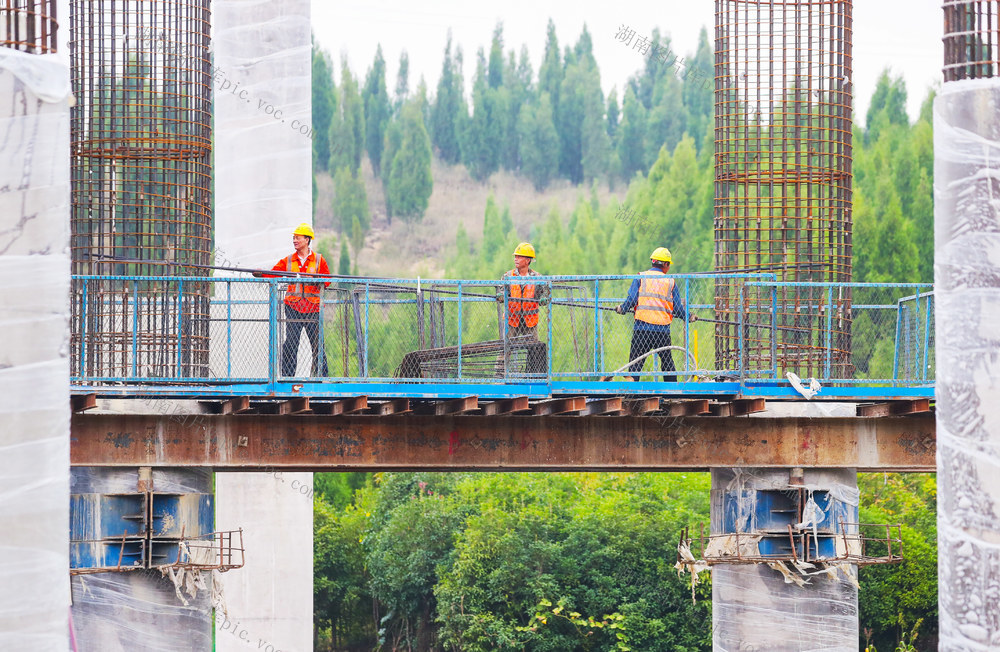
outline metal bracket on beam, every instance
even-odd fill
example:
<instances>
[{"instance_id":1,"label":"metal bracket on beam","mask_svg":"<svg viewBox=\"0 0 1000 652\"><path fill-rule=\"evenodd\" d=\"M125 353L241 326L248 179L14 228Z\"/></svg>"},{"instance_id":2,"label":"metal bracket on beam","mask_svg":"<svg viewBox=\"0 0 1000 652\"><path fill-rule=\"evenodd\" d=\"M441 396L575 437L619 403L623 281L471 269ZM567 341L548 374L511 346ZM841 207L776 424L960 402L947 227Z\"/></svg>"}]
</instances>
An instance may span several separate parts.
<instances>
[{"instance_id":1,"label":"metal bracket on beam","mask_svg":"<svg viewBox=\"0 0 1000 652\"><path fill-rule=\"evenodd\" d=\"M673 401L661 401L662 405L661 409L669 416L695 416L703 414L707 414L710 412L709 401L706 399L697 399L693 400Z\"/></svg>"},{"instance_id":2,"label":"metal bracket on beam","mask_svg":"<svg viewBox=\"0 0 1000 652\"><path fill-rule=\"evenodd\" d=\"M599 399L587 402L585 408L579 413L581 416L612 414L617 415L623 414L622 401L622 397L611 397L613 398Z\"/></svg>"},{"instance_id":3,"label":"metal bracket on beam","mask_svg":"<svg viewBox=\"0 0 1000 652\"><path fill-rule=\"evenodd\" d=\"M254 405L262 414L276 414L280 415L299 414L311 414L310 403L309 397L301 397L278 402L261 402Z\"/></svg>"},{"instance_id":4,"label":"metal bracket on beam","mask_svg":"<svg viewBox=\"0 0 1000 652\"><path fill-rule=\"evenodd\" d=\"M366 413L381 416L406 413L411 411L410 406L410 402L408 398L397 398L383 402L373 403Z\"/></svg>"},{"instance_id":5,"label":"metal bracket on beam","mask_svg":"<svg viewBox=\"0 0 1000 652\"><path fill-rule=\"evenodd\" d=\"M80 412L96 408L97 406L97 396L94 392L89 394L81 395L71 395L70 399L71 405L71 410L74 412Z\"/></svg>"},{"instance_id":6,"label":"metal bracket on beam","mask_svg":"<svg viewBox=\"0 0 1000 652\"><path fill-rule=\"evenodd\" d=\"M623 402L624 409L630 414L634 416L641 416L656 411L660 409L660 399L657 397L648 397L650 398L628 399L624 399Z\"/></svg>"},{"instance_id":7,"label":"metal bracket on beam","mask_svg":"<svg viewBox=\"0 0 1000 652\"><path fill-rule=\"evenodd\" d=\"M223 414L221 415L243 413L250 411L250 397L243 396L221 401L199 401L199 404L210 414Z\"/></svg>"},{"instance_id":8,"label":"metal bracket on beam","mask_svg":"<svg viewBox=\"0 0 1000 652\"><path fill-rule=\"evenodd\" d=\"M440 416L454 414L464 414L479 409L478 397L474 396L469 396L446 401L425 402L416 406L413 410L415 414L419 414Z\"/></svg>"},{"instance_id":9,"label":"metal bracket on beam","mask_svg":"<svg viewBox=\"0 0 1000 652\"><path fill-rule=\"evenodd\" d=\"M578 396L539 402L532 406L532 413L536 416L545 416L575 412L579 413L586 408L586 397L582 396Z\"/></svg>"},{"instance_id":10,"label":"metal bracket on beam","mask_svg":"<svg viewBox=\"0 0 1000 652\"><path fill-rule=\"evenodd\" d=\"M529 401L528 396L521 396L487 403L481 406L483 416L491 416L505 414L524 412L530 410Z\"/></svg>"},{"instance_id":11,"label":"metal bracket on beam","mask_svg":"<svg viewBox=\"0 0 1000 652\"><path fill-rule=\"evenodd\" d=\"M931 411L929 399L918 399L914 400L905 400L880 403L858 405L856 411L857 416L862 417L875 417L898 416L923 413Z\"/></svg>"}]
</instances>

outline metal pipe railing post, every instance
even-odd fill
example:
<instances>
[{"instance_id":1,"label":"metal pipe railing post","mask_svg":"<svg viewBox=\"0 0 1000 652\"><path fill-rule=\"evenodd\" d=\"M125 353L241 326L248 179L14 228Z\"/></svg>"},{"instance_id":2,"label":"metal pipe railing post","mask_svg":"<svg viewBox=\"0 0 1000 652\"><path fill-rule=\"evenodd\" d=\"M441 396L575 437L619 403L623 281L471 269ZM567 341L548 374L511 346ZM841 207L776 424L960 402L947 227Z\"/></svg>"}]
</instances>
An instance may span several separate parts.
<instances>
[{"instance_id":1,"label":"metal pipe railing post","mask_svg":"<svg viewBox=\"0 0 1000 652\"><path fill-rule=\"evenodd\" d=\"M226 349L226 361L227 377L232 378L232 285L231 281L226 281L227 291L227 326Z\"/></svg>"},{"instance_id":2,"label":"metal pipe railing post","mask_svg":"<svg viewBox=\"0 0 1000 652\"><path fill-rule=\"evenodd\" d=\"M827 317L826 318L826 334L827 338L826 345L826 357L824 374L824 378L828 380L831 378L832 366L832 353L833 335L832 331L833 325L833 287L831 284L828 288Z\"/></svg>"},{"instance_id":3,"label":"metal pipe railing post","mask_svg":"<svg viewBox=\"0 0 1000 652\"><path fill-rule=\"evenodd\" d=\"M178 284L177 322L177 346L176 377L181 378L182 356L183 328L183 292L184 282L182 279Z\"/></svg>"},{"instance_id":4,"label":"metal pipe railing post","mask_svg":"<svg viewBox=\"0 0 1000 652\"><path fill-rule=\"evenodd\" d=\"M368 379L370 371L368 367L368 361L370 360L369 351L369 325L370 303L370 283L366 281L365 288L365 317L364 340L364 353L365 367L363 377Z\"/></svg>"},{"instance_id":5,"label":"metal pipe railing post","mask_svg":"<svg viewBox=\"0 0 1000 652\"><path fill-rule=\"evenodd\" d=\"M599 282L596 278L594 281L594 342L594 372L597 373L603 372L603 366L602 362L603 356L603 341L600 337L600 310L599 303L600 299Z\"/></svg>"},{"instance_id":6,"label":"metal pipe railing post","mask_svg":"<svg viewBox=\"0 0 1000 652\"><path fill-rule=\"evenodd\" d=\"M903 310L903 302L898 300L897 303L897 314L896 329L894 347L893 376L893 380L898 380L899 378L900 339Z\"/></svg>"},{"instance_id":7,"label":"metal pipe railing post","mask_svg":"<svg viewBox=\"0 0 1000 652\"><path fill-rule=\"evenodd\" d=\"M780 379L780 373L778 368L777 353L777 338L778 334L777 327L777 285L771 285L771 298L772 302L771 311L771 349L772 363L774 370L774 379Z\"/></svg>"},{"instance_id":8,"label":"metal pipe railing post","mask_svg":"<svg viewBox=\"0 0 1000 652\"><path fill-rule=\"evenodd\" d=\"M547 311L548 334L547 337L547 371L546 373L547 383L552 383L553 363L553 307L552 303L553 297L551 281L547 281L549 304Z\"/></svg>"},{"instance_id":9,"label":"metal pipe railing post","mask_svg":"<svg viewBox=\"0 0 1000 652\"><path fill-rule=\"evenodd\" d=\"M133 308L132 331L132 339L131 352L132 356L131 375L133 378L137 377L137 362L138 352L137 347L138 325L138 311L139 307L138 286L138 280L133 280Z\"/></svg>"},{"instance_id":10,"label":"metal pipe railing post","mask_svg":"<svg viewBox=\"0 0 1000 652\"><path fill-rule=\"evenodd\" d=\"M690 351L691 346L690 331L691 310L690 295L690 279L684 278L684 304L687 316L687 319L684 320L684 343L686 351ZM684 372L690 372L690 355L684 355ZM667 354L672 356L672 353L668 351ZM689 379L686 375L685 380Z\"/></svg>"},{"instance_id":11,"label":"metal pipe railing post","mask_svg":"<svg viewBox=\"0 0 1000 652\"><path fill-rule=\"evenodd\" d=\"M462 285L460 281L458 284L458 306L457 329L458 342L457 345L457 374L458 380L462 380L462 345L463 341L462 330L462 314L463 310L462 293ZM504 322L506 325L506 320Z\"/></svg>"},{"instance_id":12,"label":"metal pipe railing post","mask_svg":"<svg viewBox=\"0 0 1000 652\"><path fill-rule=\"evenodd\" d=\"M929 347L933 294L929 293L925 296L925 322L924 341L922 365L922 372L920 376L921 380L927 380L928 372L928 363Z\"/></svg>"},{"instance_id":13,"label":"metal pipe railing post","mask_svg":"<svg viewBox=\"0 0 1000 652\"><path fill-rule=\"evenodd\" d=\"M81 299L82 303L80 325L81 329L80 344L80 365L79 374L82 378L86 376L86 352L88 309L88 301L89 279L84 279Z\"/></svg>"},{"instance_id":14,"label":"metal pipe railing post","mask_svg":"<svg viewBox=\"0 0 1000 652\"><path fill-rule=\"evenodd\" d=\"M268 367L267 372L268 380L272 387L276 384L277 380L279 355L277 309L278 311L277 292L277 280L270 280L268 283L268 340L269 344Z\"/></svg>"}]
</instances>

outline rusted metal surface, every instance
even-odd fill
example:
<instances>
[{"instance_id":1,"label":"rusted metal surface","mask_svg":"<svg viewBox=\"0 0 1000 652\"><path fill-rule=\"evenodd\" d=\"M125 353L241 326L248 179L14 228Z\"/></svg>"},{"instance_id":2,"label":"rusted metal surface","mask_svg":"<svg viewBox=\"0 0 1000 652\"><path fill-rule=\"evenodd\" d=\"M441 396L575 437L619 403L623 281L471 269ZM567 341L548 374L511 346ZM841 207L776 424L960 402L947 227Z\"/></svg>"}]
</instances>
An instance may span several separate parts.
<instances>
[{"instance_id":1,"label":"rusted metal surface","mask_svg":"<svg viewBox=\"0 0 1000 652\"><path fill-rule=\"evenodd\" d=\"M57 0L4 0L0 5L0 46L34 54L53 53L57 51L57 32L58 24L56 18Z\"/></svg>"},{"instance_id":2,"label":"rusted metal surface","mask_svg":"<svg viewBox=\"0 0 1000 652\"><path fill-rule=\"evenodd\" d=\"M668 420L626 416L564 416L538 417L506 415L487 418L476 416L341 416L336 418L312 415L192 415L183 420L165 416L82 413L72 416L71 464L75 466L196 466L238 470L273 468L312 470L472 469L489 470L704 470L716 466L787 467L849 467L864 471L934 471L936 446L935 421L932 414L881 418L813 418L679 417Z\"/></svg>"},{"instance_id":3,"label":"rusted metal surface","mask_svg":"<svg viewBox=\"0 0 1000 652\"><path fill-rule=\"evenodd\" d=\"M858 417L875 417L896 416L928 412L931 410L929 399L919 399L908 401L895 401L871 404L867 404L859 405L856 412Z\"/></svg>"},{"instance_id":4,"label":"rusted metal surface","mask_svg":"<svg viewBox=\"0 0 1000 652\"><path fill-rule=\"evenodd\" d=\"M715 270L773 272L779 281L851 282L852 268L852 3L848 0L716 0L715 71ZM747 290L740 304L741 281L722 278L716 282L716 362L736 365L742 355L744 364L776 365L804 376L818 376L826 359L827 296L815 287L783 287L774 298L759 290ZM833 326L832 377L850 377L851 295L845 288L834 297L837 318ZM774 329L753 326L774 321Z\"/></svg>"},{"instance_id":5,"label":"rusted metal surface","mask_svg":"<svg viewBox=\"0 0 1000 652\"><path fill-rule=\"evenodd\" d=\"M996 0L947 0L943 3L944 19L944 61L943 73L945 82L965 79L988 78L1000 75L1000 2Z\"/></svg>"}]
</instances>

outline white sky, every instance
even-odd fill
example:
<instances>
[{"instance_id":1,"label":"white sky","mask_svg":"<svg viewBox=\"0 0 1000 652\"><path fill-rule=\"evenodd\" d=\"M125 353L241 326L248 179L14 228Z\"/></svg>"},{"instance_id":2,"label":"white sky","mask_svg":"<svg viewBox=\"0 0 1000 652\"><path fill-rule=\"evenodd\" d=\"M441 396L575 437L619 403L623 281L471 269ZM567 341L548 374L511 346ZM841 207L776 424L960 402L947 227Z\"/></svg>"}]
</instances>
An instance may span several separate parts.
<instances>
[{"instance_id":1,"label":"white sky","mask_svg":"<svg viewBox=\"0 0 1000 652\"><path fill-rule=\"evenodd\" d=\"M707 28L710 44L713 39L714 4L713 0L666 0L617 6L614 2L600 2L586 7L578 1L506 0L502 3L449 0L312 0L312 23L317 42L335 58L338 83L341 55L346 55L351 70L362 79L380 43L387 63L387 84L390 94L394 91L400 53L406 49L410 63L410 90L414 90L422 74L431 95L435 92L449 27L452 31L454 45L461 45L465 57L466 93L470 92L477 48L488 50L496 21L503 21L505 51L527 45L536 77L544 49L547 20L553 18L561 49L577 40L585 22L592 38L605 93L617 87L620 102L625 81L643 66L643 56L613 38L622 23L644 36L650 36L654 27L670 35L678 55L694 54L701 27ZM880 71L887 67L904 77L907 87L909 116L914 121L929 87L941 82L943 17L940 0L859 0L853 3L854 31L853 45L855 101L855 121L861 124Z\"/></svg>"}]
</instances>

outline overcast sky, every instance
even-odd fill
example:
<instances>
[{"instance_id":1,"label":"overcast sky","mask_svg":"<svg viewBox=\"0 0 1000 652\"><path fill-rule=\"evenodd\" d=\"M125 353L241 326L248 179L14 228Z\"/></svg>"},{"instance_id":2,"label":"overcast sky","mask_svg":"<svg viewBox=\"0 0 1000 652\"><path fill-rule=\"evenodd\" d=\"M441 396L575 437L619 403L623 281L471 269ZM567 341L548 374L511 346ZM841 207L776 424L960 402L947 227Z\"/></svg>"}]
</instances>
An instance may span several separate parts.
<instances>
[{"instance_id":1,"label":"overcast sky","mask_svg":"<svg viewBox=\"0 0 1000 652\"><path fill-rule=\"evenodd\" d=\"M586 3L574 1L505 0L499 3L450 0L312 0L312 22L317 42L335 58L338 84L341 54L346 56L353 73L363 78L380 43L387 62L387 86L393 92L401 50L407 50L410 63L410 89L414 90L422 74L432 95L436 89L449 27L456 45L461 45L465 56L466 92L470 90L477 48L488 49L497 20L503 22L505 52L527 44L536 77L544 49L547 20L553 18L561 49L577 40L585 23L590 31L605 93L616 87L620 98L625 81L643 65L643 56L613 38L622 23L647 38L656 27L670 36L678 55L694 54L701 28L706 28L712 43L714 0L667 0L618 6L616 2ZM853 47L856 121L861 123L880 71L887 67L904 77L909 95L908 108L911 120L915 119L928 88L940 82L942 59L942 13L940 0L865 0L853 3L854 30Z\"/></svg>"}]
</instances>

